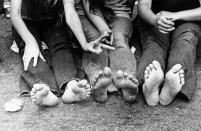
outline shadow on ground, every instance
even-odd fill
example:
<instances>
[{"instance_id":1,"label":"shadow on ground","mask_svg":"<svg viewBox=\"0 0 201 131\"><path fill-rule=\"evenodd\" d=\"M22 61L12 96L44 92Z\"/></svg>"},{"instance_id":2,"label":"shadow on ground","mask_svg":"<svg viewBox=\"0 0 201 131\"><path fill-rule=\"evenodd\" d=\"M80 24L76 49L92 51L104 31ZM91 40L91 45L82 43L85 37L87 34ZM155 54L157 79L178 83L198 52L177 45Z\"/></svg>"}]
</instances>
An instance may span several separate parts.
<instances>
[{"instance_id":1,"label":"shadow on ground","mask_svg":"<svg viewBox=\"0 0 201 131\"><path fill-rule=\"evenodd\" d=\"M19 90L19 78L21 71L20 61L18 55L9 50L12 42L10 21L0 16L0 59L2 59L2 63L0 63L0 131L53 131L57 130L72 131L76 130L91 131L119 131L123 130L131 131L164 130L201 130L201 92L200 88L201 82L201 62L200 57L197 61L197 70L198 86L194 97L192 101L188 103L178 99L169 106L165 107L162 106L152 107L147 106L141 96L138 96L136 103L132 104L128 104L122 101L120 94L113 94L105 104L100 104L96 103L91 100L81 104L76 104L66 105L61 102L57 107L51 108L39 108L33 104L31 102L30 98L24 98L25 104L22 111L15 113L8 113L4 111L3 104L18 94Z\"/></svg>"}]
</instances>

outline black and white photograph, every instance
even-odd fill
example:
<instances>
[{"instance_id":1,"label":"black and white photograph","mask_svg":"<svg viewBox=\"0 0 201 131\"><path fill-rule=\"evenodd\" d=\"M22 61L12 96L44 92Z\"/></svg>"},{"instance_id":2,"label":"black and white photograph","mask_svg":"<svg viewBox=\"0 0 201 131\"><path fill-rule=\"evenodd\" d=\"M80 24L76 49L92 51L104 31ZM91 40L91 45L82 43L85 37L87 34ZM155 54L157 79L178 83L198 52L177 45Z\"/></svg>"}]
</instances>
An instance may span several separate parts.
<instances>
[{"instance_id":1,"label":"black and white photograph","mask_svg":"<svg viewBox=\"0 0 201 131\"><path fill-rule=\"evenodd\" d=\"M201 0L0 0L0 131L201 131Z\"/></svg>"}]
</instances>

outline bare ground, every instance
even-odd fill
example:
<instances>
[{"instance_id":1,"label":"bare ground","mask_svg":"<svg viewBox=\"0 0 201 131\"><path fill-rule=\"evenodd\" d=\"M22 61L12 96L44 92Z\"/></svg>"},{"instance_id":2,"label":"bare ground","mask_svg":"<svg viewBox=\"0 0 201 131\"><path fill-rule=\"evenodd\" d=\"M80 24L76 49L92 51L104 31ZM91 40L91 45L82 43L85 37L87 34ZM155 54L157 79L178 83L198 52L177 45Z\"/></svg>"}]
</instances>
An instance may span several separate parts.
<instances>
[{"instance_id":1,"label":"bare ground","mask_svg":"<svg viewBox=\"0 0 201 131\"><path fill-rule=\"evenodd\" d=\"M139 95L135 104L128 104L123 101L120 94L113 94L106 103L102 104L95 103L92 99L84 103L67 105L60 102L60 104L53 108L40 108L33 104L32 103L30 97L24 98L25 102L24 107L21 112L13 113L8 113L4 111L3 104L17 95L19 91L19 78L21 71L21 67L19 58L17 54L9 50L12 43L11 28L9 20L5 19L0 15L0 58L2 61L0 64L0 131L56 131L54 130L76 131L80 130L87 131L96 131L94 130L103 131L130 131L165 130L201 130L201 61L199 56L197 62L197 74L198 82L196 92L191 102L187 102L178 99L170 105L166 107L161 106L153 107L147 106L141 95Z\"/></svg>"}]
</instances>

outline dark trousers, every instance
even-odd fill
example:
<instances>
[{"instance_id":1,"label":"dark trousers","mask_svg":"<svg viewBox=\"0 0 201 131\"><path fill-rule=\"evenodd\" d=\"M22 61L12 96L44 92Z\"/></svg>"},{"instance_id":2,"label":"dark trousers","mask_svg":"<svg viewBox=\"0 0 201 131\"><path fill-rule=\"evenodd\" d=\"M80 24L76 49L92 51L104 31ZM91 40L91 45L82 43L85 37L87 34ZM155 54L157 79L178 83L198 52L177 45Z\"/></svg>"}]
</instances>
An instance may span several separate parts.
<instances>
[{"instance_id":1,"label":"dark trousers","mask_svg":"<svg viewBox=\"0 0 201 131\"><path fill-rule=\"evenodd\" d=\"M132 24L131 20L128 19L123 17L117 17L114 22L112 22L110 26L112 27L111 29L113 33L114 39L113 45L116 49L114 51L110 51L104 50L103 51L100 55L98 55L91 53L85 53L83 56L83 68L84 68L89 79L94 77L92 76L96 74L96 73L104 68L104 67L109 66L112 70L114 72L118 71L116 70L121 70L130 74L135 75L136 75L136 61L135 57L131 52L130 48L128 44L132 34ZM84 32L86 37L89 42L96 39L100 36L100 34L91 22L84 16L80 16L80 17L83 27Z\"/></svg>"},{"instance_id":2,"label":"dark trousers","mask_svg":"<svg viewBox=\"0 0 201 131\"><path fill-rule=\"evenodd\" d=\"M81 61L82 51L78 48L73 48L72 40L69 37L68 31L67 31L55 26L55 22L47 20L48 21L38 22L34 22L26 20L24 20L25 23L29 30L35 38L40 48L41 52L42 52L41 44L41 40L45 42L49 48L49 54L51 62L51 65L52 69L50 68L50 64L48 64L41 59L39 57L38 62L36 67L33 67L33 59L30 63L27 71L23 71L21 77L20 81L21 93L26 93L32 88L34 83L42 82L48 84L51 90L55 93L60 94L61 91L62 93L66 83L72 79L83 78L84 76L82 72L81 66L77 65L81 65ZM18 46L20 50L20 57L22 58L24 51L25 44L19 35L13 30L14 37Z\"/></svg>"},{"instance_id":3,"label":"dark trousers","mask_svg":"<svg viewBox=\"0 0 201 131\"><path fill-rule=\"evenodd\" d=\"M165 73L170 70L173 66L177 64L181 64L183 69L185 73L185 84L182 88L181 93L187 97L189 99L193 96L196 86L195 60L196 58L196 48L201 31L199 25L195 23L186 22L186 23L181 24L176 27L175 31L172 32L168 34L164 34L160 33L157 29L148 25L144 23L141 23L140 26L141 37L143 48L143 52L142 56L140 60L138 72L138 78L141 84L144 82L144 72L146 67L155 60L159 62L164 72Z\"/></svg>"}]
</instances>

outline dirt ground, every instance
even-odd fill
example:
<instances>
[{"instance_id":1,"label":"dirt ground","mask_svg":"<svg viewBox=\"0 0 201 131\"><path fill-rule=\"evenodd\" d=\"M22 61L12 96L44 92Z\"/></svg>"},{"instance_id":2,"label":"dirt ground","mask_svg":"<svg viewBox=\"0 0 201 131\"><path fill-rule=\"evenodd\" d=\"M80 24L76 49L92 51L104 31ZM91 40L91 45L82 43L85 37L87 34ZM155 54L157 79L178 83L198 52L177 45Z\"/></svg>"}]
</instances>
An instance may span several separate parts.
<instances>
[{"instance_id":1,"label":"dirt ground","mask_svg":"<svg viewBox=\"0 0 201 131\"><path fill-rule=\"evenodd\" d=\"M134 104L128 104L123 101L120 94L115 94L111 95L106 103L102 104L95 103L92 99L84 103L67 105L62 103L61 100L59 105L53 108L38 107L32 103L30 97L23 98L25 102L23 109L19 112L15 113L8 113L4 111L3 104L14 97L19 93L19 78L21 71L20 61L18 55L10 50L10 47L12 43L11 28L9 20L0 16L0 58L2 61L0 64L0 131L55 131L59 130L64 131L124 131L144 131L151 130L149 131L164 130L170 131L179 130L201 130L201 60L198 56L197 65L197 74L198 82L196 92L191 102L186 102L177 98L171 105L166 107L162 106L151 107L147 106L142 96L140 94Z\"/></svg>"}]
</instances>

